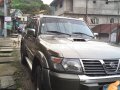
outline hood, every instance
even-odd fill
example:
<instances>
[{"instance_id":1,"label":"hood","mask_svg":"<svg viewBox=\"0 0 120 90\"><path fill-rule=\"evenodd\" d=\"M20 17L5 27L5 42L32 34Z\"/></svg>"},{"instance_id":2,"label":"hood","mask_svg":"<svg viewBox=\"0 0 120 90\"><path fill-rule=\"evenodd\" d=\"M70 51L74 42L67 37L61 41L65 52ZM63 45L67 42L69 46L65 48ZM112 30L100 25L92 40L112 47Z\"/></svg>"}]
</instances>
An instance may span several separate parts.
<instances>
[{"instance_id":1,"label":"hood","mask_svg":"<svg viewBox=\"0 0 120 90\"><path fill-rule=\"evenodd\" d=\"M74 41L75 38L71 38L67 37L66 38L60 37L54 37L49 36L45 37L42 37L41 41L42 45L43 43L45 47L60 54L62 57L69 58L74 58L89 59L116 59L120 58L120 47L112 45L107 43L95 41L84 40L80 39Z\"/></svg>"}]
</instances>

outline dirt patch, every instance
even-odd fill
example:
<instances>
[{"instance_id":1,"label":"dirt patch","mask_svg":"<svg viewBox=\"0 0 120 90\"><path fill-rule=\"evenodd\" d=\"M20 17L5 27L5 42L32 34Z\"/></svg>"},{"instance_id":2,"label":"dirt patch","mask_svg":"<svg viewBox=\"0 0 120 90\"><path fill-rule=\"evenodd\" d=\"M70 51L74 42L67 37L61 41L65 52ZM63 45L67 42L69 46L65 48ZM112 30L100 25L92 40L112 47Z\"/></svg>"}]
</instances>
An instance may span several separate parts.
<instances>
[{"instance_id":1,"label":"dirt patch","mask_svg":"<svg viewBox=\"0 0 120 90\"><path fill-rule=\"evenodd\" d=\"M19 50L16 50L14 53L16 60L13 64L17 69L17 70L14 74L14 76L17 88L19 89L17 90L35 90L34 87L34 85L31 80L31 75L30 77L31 73L29 69L28 68L28 67L23 66L20 62L20 54Z\"/></svg>"},{"instance_id":2,"label":"dirt patch","mask_svg":"<svg viewBox=\"0 0 120 90\"><path fill-rule=\"evenodd\" d=\"M31 80L31 75L30 77L31 73L30 75L30 70L26 67L22 65L18 62L16 62L18 66L16 67L20 68L14 73L15 81L17 85L17 89L18 88L21 90L35 90L34 87L34 85Z\"/></svg>"},{"instance_id":3,"label":"dirt patch","mask_svg":"<svg viewBox=\"0 0 120 90\"><path fill-rule=\"evenodd\" d=\"M10 65L10 63L6 64L0 64L0 73L1 71L0 76L6 76L13 75L15 73L16 69L14 66Z\"/></svg>"}]
</instances>

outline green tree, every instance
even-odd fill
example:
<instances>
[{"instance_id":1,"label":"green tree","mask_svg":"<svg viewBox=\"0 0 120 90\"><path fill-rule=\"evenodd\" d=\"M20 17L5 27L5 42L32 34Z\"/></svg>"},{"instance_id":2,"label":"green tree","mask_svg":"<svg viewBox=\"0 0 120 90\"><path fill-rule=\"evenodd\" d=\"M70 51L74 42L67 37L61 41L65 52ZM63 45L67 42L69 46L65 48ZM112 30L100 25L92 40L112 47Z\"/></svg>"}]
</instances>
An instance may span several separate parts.
<instances>
[{"instance_id":1,"label":"green tree","mask_svg":"<svg viewBox=\"0 0 120 90\"><path fill-rule=\"evenodd\" d=\"M49 6L44 4L43 3L41 0L12 0L11 4L11 8L14 9L20 9L23 13L32 14L39 14L41 10L45 10L46 11L45 14L48 14L50 11Z\"/></svg>"}]
</instances>

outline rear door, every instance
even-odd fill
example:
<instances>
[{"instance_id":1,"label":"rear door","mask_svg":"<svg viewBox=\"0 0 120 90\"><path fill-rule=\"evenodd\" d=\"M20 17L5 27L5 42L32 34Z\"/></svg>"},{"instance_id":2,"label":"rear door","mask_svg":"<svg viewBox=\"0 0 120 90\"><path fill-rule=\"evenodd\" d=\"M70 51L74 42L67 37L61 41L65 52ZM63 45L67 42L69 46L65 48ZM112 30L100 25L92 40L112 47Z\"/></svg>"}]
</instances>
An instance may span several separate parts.
<instances>
[{"instance_id":1,"label":"rear door","mask_svg":"<svg viewBox=\"0 0 120 90\"><path fill-rule=\"evenodd\" d=\"M26 44L27 54L29 59L32 60L32 58L34 55L32 51L32 43L35 43L33 42L32 41L33 36L27 35L26 38ZM34 21L33 19L29 24L26 29L26 33L27 31L27 30L31 28L32 29L33 29Z\"/></svg>"}]
</instances>

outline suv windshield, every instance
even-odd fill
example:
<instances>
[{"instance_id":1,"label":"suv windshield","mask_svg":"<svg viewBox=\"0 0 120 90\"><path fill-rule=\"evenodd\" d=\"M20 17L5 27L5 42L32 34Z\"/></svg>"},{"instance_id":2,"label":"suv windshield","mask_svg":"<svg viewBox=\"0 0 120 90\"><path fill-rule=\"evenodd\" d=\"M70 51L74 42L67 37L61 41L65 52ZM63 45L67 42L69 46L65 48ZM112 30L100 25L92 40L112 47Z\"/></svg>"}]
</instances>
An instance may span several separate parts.
<instances>
[{"instance_id":1,"label":"suv windshield","mask_svg":"<svg viewBox=\"0 0 120 90\"><path fill-rule=\"evenodd\" d=\"M46 17L42 19L41 33L43 34L47 34L52 33L58 34L58 32L62 34L63 33L67 35L71 35L77 33L84 34L85 35L92 36L93 38L93 33L91 31L83 21L79 20L72 19L60 18L56 18Z\"/></svg>"}]
</instances>

